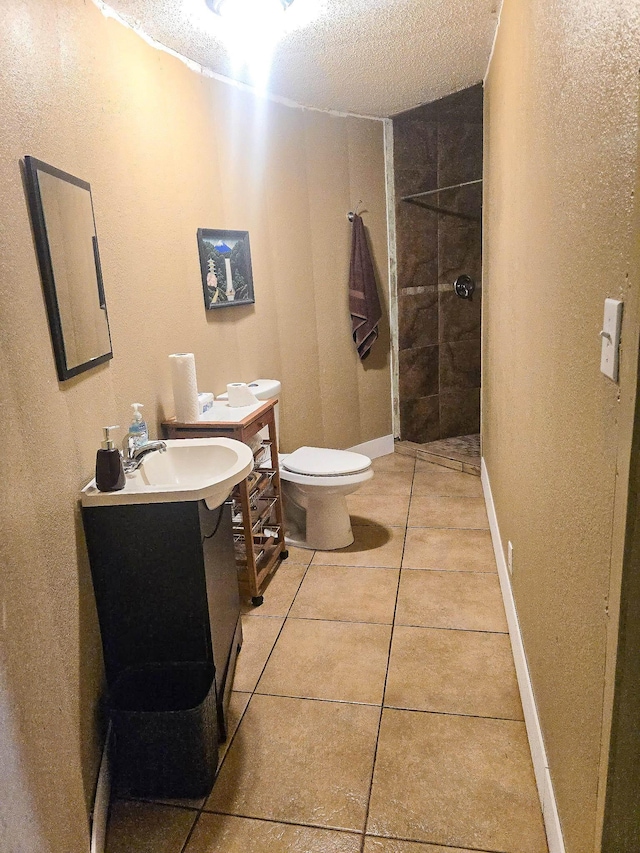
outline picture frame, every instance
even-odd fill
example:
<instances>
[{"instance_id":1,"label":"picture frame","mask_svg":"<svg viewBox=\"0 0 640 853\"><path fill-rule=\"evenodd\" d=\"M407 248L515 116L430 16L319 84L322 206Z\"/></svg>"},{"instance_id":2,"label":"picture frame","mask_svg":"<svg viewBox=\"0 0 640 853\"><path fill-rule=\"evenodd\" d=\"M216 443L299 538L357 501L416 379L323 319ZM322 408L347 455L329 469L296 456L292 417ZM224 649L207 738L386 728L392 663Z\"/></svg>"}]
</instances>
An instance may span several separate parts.
<instances>
[{"instance_id":1,"label":"picture frame","mask_svg":"<svg viewBox=\"0 0 640 853\"><path fill-rule=\"evenodd\" d=\"M197 238L205 306L207 310L254 304L255 301L248 231L209 229L199 228L197 232Z\"/></svg>"}]
</instances>

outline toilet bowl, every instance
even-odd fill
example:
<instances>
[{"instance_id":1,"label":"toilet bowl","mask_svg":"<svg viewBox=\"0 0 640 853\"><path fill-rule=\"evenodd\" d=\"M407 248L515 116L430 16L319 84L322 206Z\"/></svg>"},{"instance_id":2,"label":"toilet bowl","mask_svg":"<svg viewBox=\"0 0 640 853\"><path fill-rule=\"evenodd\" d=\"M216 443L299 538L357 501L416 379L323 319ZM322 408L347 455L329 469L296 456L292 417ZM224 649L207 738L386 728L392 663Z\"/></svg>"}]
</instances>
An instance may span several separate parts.
<instances>
[{"instance_id":1,"label":"toilet bowl","mask_svg":"<svg viewBox=\"0 0 640 853\"><path fill-rule=\"evenodd\" d=\"M304 446L289 454L278 454L285 516L285 536L288 544L315 550L333 550L351 545L354 539L345 496L354 492L364 483L373 477L372 461L366 456L356 452ZM249 388L259 401L280 397L281 383L276 380L259 380L249 383ZM276 432L279 439L279 412L277 403L275 409ZM226 395L221 395L216 399L226 399Z\"/></svg>"},{"instance_id":2,"label":"toilet bowl","mask_svg":"<svg viewBox=\"0 0 640 853\"><path fill-rule=\"evenodd\" d=\"M346 500L346 496L354 492L365 482L374 477L370 459L362 454L345 451L304 446L290 454L280 454L279 459L286 525L285 529L287 542L295 546L316 550L331 550L346 547L354 541Z\"/></svg>"}]
</instances>

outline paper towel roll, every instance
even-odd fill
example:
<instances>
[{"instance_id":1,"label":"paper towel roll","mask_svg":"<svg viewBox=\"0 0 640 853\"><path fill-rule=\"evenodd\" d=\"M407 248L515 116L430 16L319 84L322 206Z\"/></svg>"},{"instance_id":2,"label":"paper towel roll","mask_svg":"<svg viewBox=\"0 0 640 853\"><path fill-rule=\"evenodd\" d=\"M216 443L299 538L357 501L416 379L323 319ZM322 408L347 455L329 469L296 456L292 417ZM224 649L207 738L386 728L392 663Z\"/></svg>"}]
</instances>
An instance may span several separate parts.
<instances>
[{"instance_id":1,"label":"paper towel roll","mask_svg":"<svg viewBox=\"0 0 640 853\"><path fill-rule=\"evenodd\" d=\"M258 402L257 398L253 394L246 383L232 383L227 385L228 401L228 405L231 407L240 407L252 405Z\"/></svg>"},{"instance_id":2,"label":"paper towel roll","mask_svg":"<svg viewBox=\"0 0 640 853\"><path fill-rule=\"evenodd\" d=\"M181 423L190 423L197 422L199 418L199 410L195 361L193 353L177 353L169 355L175 408L176 420Z\"/></svg>"}]
</instances>

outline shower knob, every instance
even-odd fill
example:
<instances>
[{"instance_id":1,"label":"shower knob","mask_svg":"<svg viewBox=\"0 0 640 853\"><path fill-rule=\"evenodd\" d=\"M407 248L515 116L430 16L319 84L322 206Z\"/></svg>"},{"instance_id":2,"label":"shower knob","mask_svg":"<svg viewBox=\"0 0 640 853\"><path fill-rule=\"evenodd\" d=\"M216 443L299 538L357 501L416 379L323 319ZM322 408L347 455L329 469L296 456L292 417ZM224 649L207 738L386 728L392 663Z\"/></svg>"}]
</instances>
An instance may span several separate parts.
<instances>
[{"instance_id":1,"label":"shower knob","mask_svg":"<svg viewBox=\"0 0 640 853\"><path fill-rule=\"evenodd\" d=\"M457 296L463 299L471 299L473 293L475 289L475 281L469 275L463 274L454 281L453 287Z\"/></svg>"}]
</instances>

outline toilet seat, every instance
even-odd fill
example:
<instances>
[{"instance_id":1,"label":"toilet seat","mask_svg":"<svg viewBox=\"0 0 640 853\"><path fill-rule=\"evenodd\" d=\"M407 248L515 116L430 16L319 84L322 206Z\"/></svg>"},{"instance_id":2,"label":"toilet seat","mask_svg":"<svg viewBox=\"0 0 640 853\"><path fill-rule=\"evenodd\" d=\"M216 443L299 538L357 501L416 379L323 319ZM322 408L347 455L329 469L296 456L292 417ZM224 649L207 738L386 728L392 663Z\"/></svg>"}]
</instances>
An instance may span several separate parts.
<instances>
[{"instance_id":1,"label":"toilet seat","mask_svg":"<svg viewBox=\"0 0 640 853\"><path fill-rule=\"evenodd\" d=\"M356 487L374 477L369 457L349 451L327 450L323 448L303 448L290 454L279 454L280 472L281 480L328 493L337 490L342 491L344 487ZM302 451L322 451L321 455L309 454L297 454ZM328 473L328 472L342 469L342 473ZM299 470L303 468L312 470L303 473ZM356 467L357 471L347 471Z\"/></svg>"},{"instance_id":2,"label":"toilet seat","mask_svg":"<svg viewBox=\"0 0 640 853\"><path fill-rule=\"evenodd\" d=\"M293 474L316 477L332 477L343 476L361 473L371 467L371 460L362 454L356 452L304 446L290 454L281 456L280 460L284 469Z\"/></svg>"}]
</instances>

